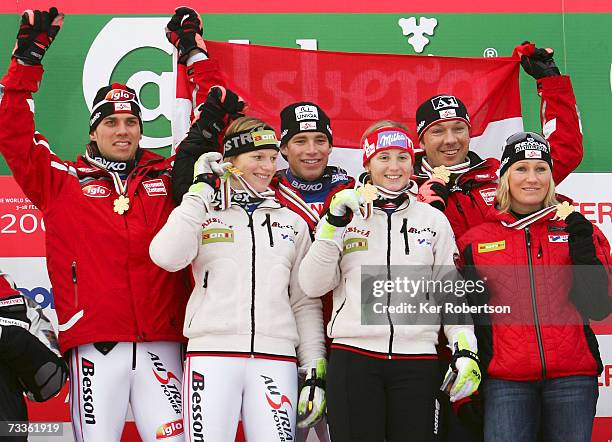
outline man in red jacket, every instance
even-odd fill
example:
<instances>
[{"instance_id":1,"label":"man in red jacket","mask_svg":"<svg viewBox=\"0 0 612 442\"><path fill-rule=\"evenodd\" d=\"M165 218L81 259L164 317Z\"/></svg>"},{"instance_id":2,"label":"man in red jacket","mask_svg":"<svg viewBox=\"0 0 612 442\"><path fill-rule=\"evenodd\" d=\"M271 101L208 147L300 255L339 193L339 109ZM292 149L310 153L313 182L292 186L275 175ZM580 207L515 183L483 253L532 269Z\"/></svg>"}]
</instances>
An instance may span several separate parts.
<instances>
[{"instance_id":1,"label":"man in red jacket","mask_svg":"<svg viewBox=\"0 0 612 442\"><path fill-rule=\"evenodd\" d=\"M471 124L468 109L458 97L448 94L441 94L430 98L421 104L416 113L417 132L421 149L416 155L414 174L419 187L419 200L426 202L444 212L451 224L457 240L472 227L484 222L489 209L494 203L498 177L499 161L495 158L483 159L469 149ZM515 48L514 55L520 56L523 69L536 80L538 93L542 99L540 115L543 131L551 146L551 153L555 166L553 174L554 181L558 184L580 164L583 155L582 136L575 98L569 77L561 75L553 59L553 50L536 48L534 44L526 42ZM438 349L441 356L441 372L446 373L446 363L450 357L445 338L441 333ZM470 436L465 435L459 425L451 419L448 440L469 440ZM459 412L460 416L468 407ZM478 407L476 402L470 407Z\"/></svg>"},{"instance_id":2,"label":"man in red jacket","mask_svg":"<svg viewBox=\"0 0 612 442\"><path fill-rule=\"evenodd\" d=\"M43 212L46 228L47 263L59 324L59 347L69 361L71 385L71 407L74 435L78 441L111 441L120 439L129 402L142 439L150 442L158 437L182 433L181 400L182 357L181 350L183 317L190 286L185 273L169 273L156 266L148 257L149 242L165 222L173 207L170 185L170 160L140 148L142 125L138 100L133 90L118 83L100 89L94 101L89 130L91 142L76 161L63 161L51 151L50 143L34 127L32 93L37 91L44 72L40 62L62 25L63 14L52 8L48 11L27 11L23 14L12 61L6 74L0 81L0 150L25 194Z\"/></svg>"},{"instance_id":3,"label":"man in red jacket","mask_svg":"<svg viewBox=\"0 0 612 442\"><path fill-rule=\"evenodd\" d=\"M445 213L458 239L470 228L484 221L486 212L493 205L497 183L498 160L494 158L481 159L475 152L469 150L470 136L470 120L467 108L458 97L448 94L433 96L421 104L416 113L417 133L422 151L416 158L414 171L419 187L420 199L433 205ZM569 76L561 75L553 59L553 50L536 48L534 44L527 42L515 48L514 55L520 56L523 69L536 80L538 93L541 98L541 120L543 132L551 146L552 157L555 165L554 180L558 184L580 164L583 155L582 136L575 98ZM448 178L444 179L437 177L434 169L443 165Z\"/></svg>"}]
</instances>

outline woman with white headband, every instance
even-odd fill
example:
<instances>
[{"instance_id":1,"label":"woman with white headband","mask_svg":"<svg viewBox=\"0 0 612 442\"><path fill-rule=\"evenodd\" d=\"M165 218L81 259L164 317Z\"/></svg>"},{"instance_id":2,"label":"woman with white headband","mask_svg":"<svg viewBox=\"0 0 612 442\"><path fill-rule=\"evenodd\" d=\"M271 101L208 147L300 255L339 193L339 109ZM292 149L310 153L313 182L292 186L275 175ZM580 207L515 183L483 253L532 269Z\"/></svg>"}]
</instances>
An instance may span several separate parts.
<instances>
[{"instance_id":1,"label":"woman with white headband","mask_svg":"<svg viewBox=\"0 0 612 442\"><path fill-rule=\"evenodd\" d=\"M150 245L152 261L173 272L191 264L195 283L186 311L184 333L188 339L183 388L184 427L191 440L233 441L240 414L248 441L294 440L298 406L297 363L308 369L309 375L317 373L317 365L324 364L325 353L320 300L306 297L298 285L298 268L311 242L307 224L302 218L277 202L268 187L274 175L279 148L274 129L256 118L239 117L230 124L223 139L226 163L220 164L221 155L215 152L203 154L195 167L195 182ZM307 388L316 398L310 396L310 407L324 405L323 382L310 375Z\"/></svg>"},{"instance_id":2,"label":"woman with white headband","mask_svg":"<svg viewBox=\"0 0 612 442\"><path fill-rule=\"evenodd\" d=\"M453 257L457 250L449 222L440 211L416 199L416 187L411 180L414 153L409 134L402 124L384 120L369 128L363 136L363 164L367 172L360 178L360 188L343 190L333 197L329 211L319 224L315 240L300 267L300 283L308 296L319 297L333 289L333 315L327 327L328 336L333 339L327 379L328 415L331 437L334 442L371 442L422 441L431 438L434 419L433 405L436 392L440 387L436 345L441 322L445 333L454 350L453 367L449 372L450 395L452 402L468 396L478 387L480 375L476 356L477 346L470 319L460 315L451 324L441 321L441 313L419 314L420 305L434 307L444 294L425 291L409 293L404 290L411 282L444 280L453 284ZM450 380L457 375L454 385Z\"/></svg>"}]
</instances>

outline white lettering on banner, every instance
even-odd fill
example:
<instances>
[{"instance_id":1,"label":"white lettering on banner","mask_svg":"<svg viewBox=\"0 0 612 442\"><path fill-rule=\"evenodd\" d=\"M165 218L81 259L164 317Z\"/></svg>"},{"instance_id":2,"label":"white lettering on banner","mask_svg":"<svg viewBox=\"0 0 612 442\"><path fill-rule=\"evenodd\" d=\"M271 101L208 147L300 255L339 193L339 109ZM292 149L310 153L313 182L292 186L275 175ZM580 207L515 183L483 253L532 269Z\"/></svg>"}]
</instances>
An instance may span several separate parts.
<instances>
[{"instance_id":1,"label":"white lettering on banner","mask_svg":"<svg viewBox=\"0 0 612 442\"><path fill-rule=\"evenodd\" d=\"M572 173L557 186L557 192L573 199L576 206L581 213L588 219L597 224L609 241L612 240L612 203L609 184L612 178L612 173Z\"/></svg>"},{"instance_id":2,"label":"white lettering on banner","mask_svg":"<svg viewBox=\"0 0 612 442\"><path fill-rule=\"evenodd\" d=\"M604 369L598 380L599 390L599 397L597 402L596 417L612 417L612 335L597 335L597 339L600 347L600 354Z\"/></svg>"},{"instance_id":3,"label":"white lettering on banner","mask_svg":"<svg viewBox=\"0 0 612 442\"><path fill-rule=\"evenodd\" d=\"M83 68L82 80L84 97L89 110L91 112L93 100L99 88L108 85L111 81L111 75L123 58L136 49L150 47L160 49L169 55L173 54L173 47L159 30L164 28L168 20L164 17L144 17L134 18L123 17L111 19L98 34L94 40L87 54ZM140 71L133 74L125 83L134 90L139 97L143 86L151 83L157 85L159 90L159 105L153 109L146 108L140 99L143 122L153 121L162 114L171 122L175 95L175 82L173 72L163 72L159 74L149 71ZM172 137L150 137L143 135L140 145L145 148L157 148L172 145ZM124 36L130 34L130 39Z\"/></svg>"},{"instance_id":4,"label":"white lettering on banner","mask_svg":"<svg viewBox=\"0 0 612 442\"><path fill-rule=\"evenodd\" d=\"M40 223L38 218L33 214L29 213L26 213L19 216L12 214L5 214L0 216L0 220L8 220L7 224L0 229L0 234L15 234L20 233L31 234L37 231L39 227L43 232L45 231L44 220L40 217ZM19 230L18 230L12 226L19 227Z\"/></svg>"}]
</instances>

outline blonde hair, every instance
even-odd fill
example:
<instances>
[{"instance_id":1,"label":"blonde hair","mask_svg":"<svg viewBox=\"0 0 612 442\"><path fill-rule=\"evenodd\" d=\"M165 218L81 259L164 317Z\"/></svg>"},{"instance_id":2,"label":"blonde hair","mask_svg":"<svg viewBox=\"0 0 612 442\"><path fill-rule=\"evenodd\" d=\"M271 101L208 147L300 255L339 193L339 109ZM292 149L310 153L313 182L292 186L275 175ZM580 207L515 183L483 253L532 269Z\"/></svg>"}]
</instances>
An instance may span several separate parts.
<instances>
[{"instance_id":1,"label":"blonde hair","mask_svg":"<svg viewBox=\"0 0 612 442\"><path fill-rule=\"evenodd\" d=\"M231 135L235 133L247 130L256 129L263 129L270 126L262 120L257 118L248 116L243 116L245 117L240 117L231 122L226 131L226 136Z\"/></svg>"},{"instance_id":2,"label":"blonde hair","mask_svg":"<svg viewBox=\"0 0 612 442\"><path fill-rule=\"evenodd\" d=\"M496 193L497 208L500 212L505 213L509 212L511 209L511 199L509 181L509 170L500 177ZM547 207L558 204L558 201L555 197L555 185L551 172L551 177L549 183L549 187L542 204L542 207Z\"/></svg>"},{"instance_id":3,"label":"blonde hair","mask_svg":"<svg viewBox=\"0 0 612 442\"><path fill-rule=\"evenodd\" d=\"M409 133L408 126L400 122L388 119L384 119L376 122L369 126L364 132L362 136L360 141L360 145L362 145L367 136L379 129L384 128L400 128L404 130Z\"/></svg>"}]
</instances>

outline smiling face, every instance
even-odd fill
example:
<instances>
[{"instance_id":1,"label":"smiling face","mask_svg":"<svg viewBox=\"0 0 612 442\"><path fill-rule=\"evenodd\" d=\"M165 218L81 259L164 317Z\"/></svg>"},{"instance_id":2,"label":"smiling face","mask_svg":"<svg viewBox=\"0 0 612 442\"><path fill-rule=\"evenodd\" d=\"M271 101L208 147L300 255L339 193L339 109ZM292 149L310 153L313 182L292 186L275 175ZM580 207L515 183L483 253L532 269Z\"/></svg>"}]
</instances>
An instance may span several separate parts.
<instances>
[{"instance_id":1,"label":"smiling face","mask_svg":"<svg viewBox=\"0 0 612 442\"><path fill-rule=\"evenodd\" d=\"M327 165L330 153L332 148L326 135L321 132L302 132L293 136L285 145L281 146L281 151L286 158L290 169L293 174L302 179L309 181L313 181L318 179L322 176Z\"/></svg>"},{"instance_id":2,"label":"smiling face","mask_svg":"<svg viewBox=\"0 0 612 442\"><path fill-rule=\"evenodd\" d=\"M465 161L469 148L470 138L468 125L464 121L456 120L446 121L435 124L428 128L423 134L420 141L420 145L425 151L428 163L434 167L442 165L451 166L459 164Z\"/></svg>"},{"instance_id":3,"label":"smiling face","mask_svg":"<svg viewBox=\"0 0 612 442\"><path fill-rule=\"evenodd\" d=\"M410 154L404 150L400 149L389 149L379 152L369 160L365 167L370 174L372 184L381 186L391 191L399 191L405 188L409 183L412 172L412 163Z\"/></svg>"},{"instance_id":4,"label":"smiling face","mask_svg":"<svg viewBox=\"0 0 612 442\"><path fill-rule=\"evenodd\" d=\"M276 165L278 154L277 149L262 149L240 154L234 157L229 157L228 160L243 173L242 177L258 192L262 192L266 191L271 181L276 170ZM240 185L232 180L232 187L240 187Z\"/></svg>"},{"instance_id":5,"label":"smiling face","mask_svg":"<svg viewBox=\"0 0 612 442\"><path fill-rule=\"evenodd\" d=\"M124 113L119 114L113 114L105 117L90 135L90 139L95 142L102 156L108 160L119 161L125 161L134 159L141 137L141 130L139 120L135 115Z\"/></svg>"},{"instance_id":6,"label":"smiling face","mask_svg":"<svg viewBox=\"0 0 612 442\"><path fill-rule=\"evenodd\" d=\"M515 163L510 166L507 172L509 175L509 180L510 206L513 211L522 214L526 214L531 213L543 208L543 204L549 189L552 173L550 168L547 162L539 160L523 160Z\"/></svg>"}]
</instances>

